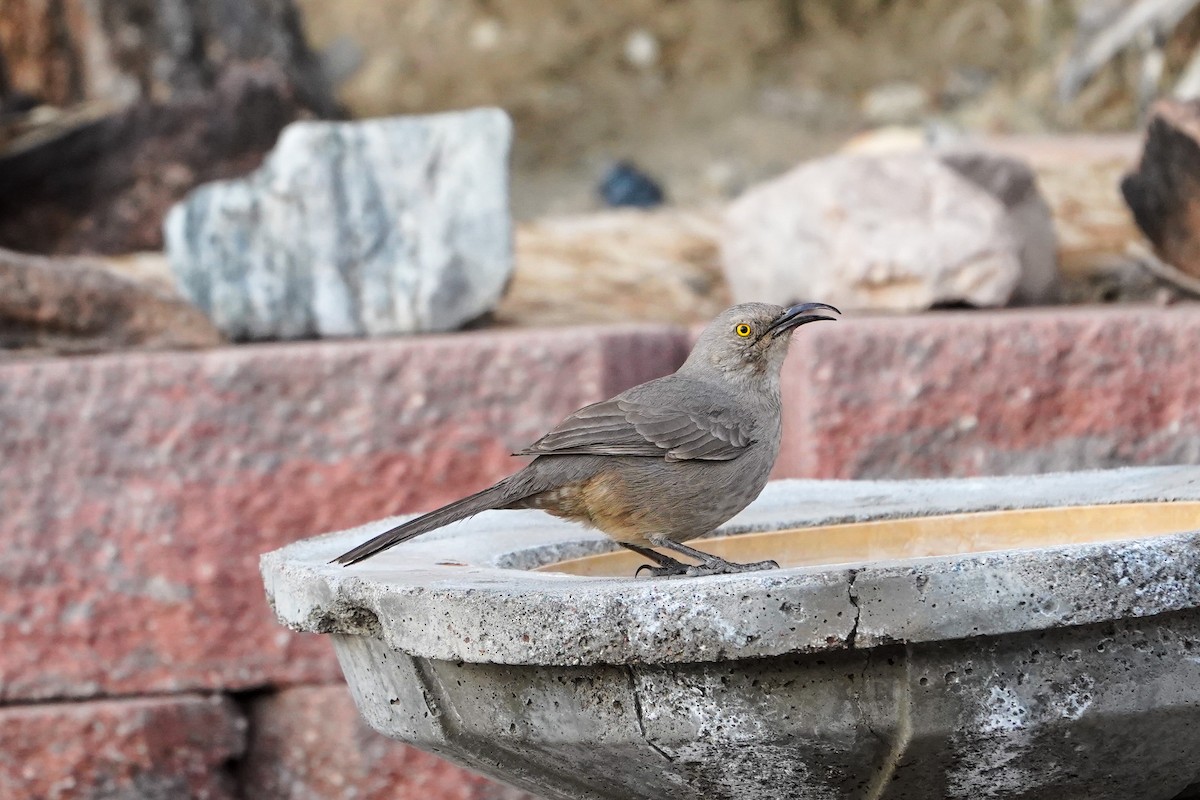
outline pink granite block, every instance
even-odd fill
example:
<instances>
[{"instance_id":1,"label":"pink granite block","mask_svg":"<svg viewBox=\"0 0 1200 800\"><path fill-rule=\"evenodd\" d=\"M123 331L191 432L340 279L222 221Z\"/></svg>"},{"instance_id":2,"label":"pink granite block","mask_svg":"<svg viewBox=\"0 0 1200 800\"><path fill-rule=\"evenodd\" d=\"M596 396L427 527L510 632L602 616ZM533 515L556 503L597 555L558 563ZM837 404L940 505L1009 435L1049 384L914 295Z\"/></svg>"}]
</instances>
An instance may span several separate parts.
<instances>
[{"instance_id":1,"label":"pink granite block","mask_svg":"<svg viewBox=\"0 0 1200 800\"><path fill-rule=\"evenodd\" d=\"M226 698L187 694L165 697L0 707L0 797L12 800L155 800L234 800L241 797L228 764L242 755L245 747L246 723L236 706Z\"/></svg>"},{"instance_id":2,"label":"pink granite block","mask_svg":"<svg viewBox=\"0 0 1200 800\"><path fill-rule=\"evenodd\" d=\"M340 675L327 643L281 629L266 606L257 567L258 554L294 540L401 512L425 510L485 486L522 465L509 455L578 407L675 368L684 356L685 337L662 325L618 328L476 333L376 341L250 346L196 353L134 354L4 364L0 373L0 603L0 701L332 681Z\"/></svg>"},{"instance_id":3,"label":"pink granite block","mask_svg":"<svg viewBox=\"0 0 1200 800\"><path fill-rule=\"evenodd\" d=\"M816 331L802 330L796 337L784 374L785 438L776 477L899 478L1029 473L1149 464L1200 463L1200 304L1169 308L1144 306L1055 308L993 312L946 312L907 317L847 318Z\"/></svg>"}]
</instances>

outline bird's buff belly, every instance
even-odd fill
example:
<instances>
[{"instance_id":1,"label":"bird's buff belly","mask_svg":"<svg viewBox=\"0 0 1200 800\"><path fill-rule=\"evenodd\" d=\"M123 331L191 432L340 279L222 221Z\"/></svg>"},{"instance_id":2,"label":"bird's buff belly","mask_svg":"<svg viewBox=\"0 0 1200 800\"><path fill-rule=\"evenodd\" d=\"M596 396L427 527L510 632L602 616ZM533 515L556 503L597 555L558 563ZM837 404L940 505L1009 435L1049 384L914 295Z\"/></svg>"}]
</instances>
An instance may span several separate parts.
<instances>
[{"instance_id":1,"label":"bird's buff belly","mask_svg":"<svg viewBox=\"0 0 1200 800\"><path fill-rule=\"evenodd\" d=\"M530 504L554 515L593 526L619 542L648 546L648 536L659 534L676 541L682 541L707 534L745 507L761 491L761 484L751 494L745 491L729 493L713 492L708 481L679 481L668 487L641 486L640 475L613 470L538 495ZM700 489L707 482L709 487Z\"/></svg>"}]
</instances>

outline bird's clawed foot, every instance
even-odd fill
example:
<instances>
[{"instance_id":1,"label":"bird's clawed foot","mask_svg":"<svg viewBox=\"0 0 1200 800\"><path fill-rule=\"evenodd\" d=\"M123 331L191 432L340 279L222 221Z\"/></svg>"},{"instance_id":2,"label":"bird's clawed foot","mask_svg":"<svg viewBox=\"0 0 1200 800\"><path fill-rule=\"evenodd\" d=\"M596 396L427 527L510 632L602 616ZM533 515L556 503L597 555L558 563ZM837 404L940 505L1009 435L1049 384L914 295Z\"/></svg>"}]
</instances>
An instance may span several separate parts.
<instances>
[{"instance_id":1,"label":"bird's clawed foot","mask_svg":"<svg viewBox=\"0 0 1200 800\"><path fill-rule=\"evenodd\" d=\"M651 549L627 543L620 543L625 547L655 562L657 566L646 564L641 565L635 573L635 577L639 577L645 569L654 578L683 576L687 575L688 565Z\"/></svg>"},{"instance_id":2,"label":"bird's clawed foot","mask_svg":"<svg viewBox=\"0 0 1200 800\"><path fill-rule=\"evenodd\" d=\"M693 566L672 560L672 565L655 566L648 564L644 564L638 567L634 577L640 577L644 570L651 578L659 578L682 577L690 575L689 571Z\"/></svg>"},{"instance_id":3,"label":"bird's clawed foot","mask_svg":"<svg viewBox=\"0 0 1200 800\"><path fill-rule=\"evenodd\" d=\"M641 565L635 573L635 577L640 577L644 571L654 578L689 577L701 577L715 575L732 574L780 568L775 560L746 563L730 562L720 558L713 557L700 564L692 565L672 560L670 564L656 567L649 564Z\"/></svg>"},{"instance_id":4,"label":"bird's clawed foot","mask_svg":"<svg viewBox=\"0 0 1200 800\"><path fill-rule=\"evenodd\" d=\"M746 563L731 562L676 542L661 539L653 542L658 546L678 551L699 561L699 564L685 564L670 557L645 547L623 543L623 546L656 562L658 566L647 564L641 565L635 573L635 577L641 576L644 570L653 578L688 577L699 577L715 575L732 574L780 568L775 560Z\"/></svg>"},{"instance_id":5,"label":"bird's clawed foot","mask_svg":"<svg viewBox=\"0 0 1200 800\"><path fill-rule=\"evenodd\" d=\"M727 574L733 574L774 569L778 569L779 565L776 561L770 560L748 563L730 562L717 557L713 557L700 564L687 567L685 575L696 577Z\"/></svg>"}]
</instances>

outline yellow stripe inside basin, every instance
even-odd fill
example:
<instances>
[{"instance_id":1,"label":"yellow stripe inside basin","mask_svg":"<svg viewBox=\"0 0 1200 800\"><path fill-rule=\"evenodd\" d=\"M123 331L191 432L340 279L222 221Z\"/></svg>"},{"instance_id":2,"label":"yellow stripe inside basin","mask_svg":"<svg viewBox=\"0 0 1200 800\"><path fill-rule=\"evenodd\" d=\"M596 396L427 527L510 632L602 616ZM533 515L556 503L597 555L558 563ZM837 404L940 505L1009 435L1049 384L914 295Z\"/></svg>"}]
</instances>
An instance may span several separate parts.
<instances>
[{"instance_id":1,"label":"yellow stripe inside basin","mask_svg":"<svg viewBox=\"0 0 1200 800\"><path fill-rule=\"evenodd\" d=\"M750 562L773 559L783 567L886 561L1143 538L1200 529L1200 502L1160 502L993 511L789 529L694 540L688 544L731 561ZM538 568L542 571L600 577L629 576L647 560L632 552L623 550L554 563Z\"/></svg>"}]
</instances>

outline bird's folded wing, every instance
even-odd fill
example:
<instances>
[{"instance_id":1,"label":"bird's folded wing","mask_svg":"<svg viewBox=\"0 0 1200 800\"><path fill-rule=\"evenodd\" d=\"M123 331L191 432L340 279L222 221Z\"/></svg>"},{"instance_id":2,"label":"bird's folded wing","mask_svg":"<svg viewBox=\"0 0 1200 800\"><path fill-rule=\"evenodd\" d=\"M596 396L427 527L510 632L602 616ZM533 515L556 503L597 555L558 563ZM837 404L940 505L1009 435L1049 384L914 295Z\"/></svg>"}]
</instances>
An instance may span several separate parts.
<instances>
[{"instance_id":1,"label":"bird's folded wing","mask_svg":"<svg viewBox=\"0 0 1200 800\"><path fill-rule=\"evenodd\" d=\"M587 406L573 414L536 442L516 455L576 454L659 457L669 461L692 460L728 460L738 457L753 441L751 424L734 411L709 403L663 403L660 399L652 403L625 396Z\"/></svg>"}]
</instances>

